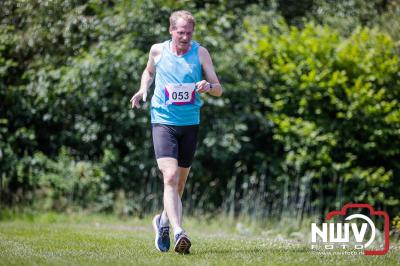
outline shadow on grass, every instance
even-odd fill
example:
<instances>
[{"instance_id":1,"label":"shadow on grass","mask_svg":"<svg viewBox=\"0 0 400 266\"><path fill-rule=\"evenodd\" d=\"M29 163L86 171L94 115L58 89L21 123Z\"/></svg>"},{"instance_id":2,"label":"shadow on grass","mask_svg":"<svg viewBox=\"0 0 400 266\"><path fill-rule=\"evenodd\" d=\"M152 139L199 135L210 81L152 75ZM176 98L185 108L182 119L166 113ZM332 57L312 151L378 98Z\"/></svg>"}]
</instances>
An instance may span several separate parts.
<instances>
[{"instance_id":1,"label":"shadow on grass","mask_svg":"<svg viewBox=\"0 0 400 266\"><path fill-rule=\"evenodd\" d=\"M291 249L289 248L267 248L263 249L257 248L253 248L231 249L223 249L217 248L219 249L208 249L196 250L186 255L194 256L198 255L215 254L246 254L253 253L251 254L272 253L302 253L309 252L310 250L306 248Z\"/></svg>"}]
</instances>

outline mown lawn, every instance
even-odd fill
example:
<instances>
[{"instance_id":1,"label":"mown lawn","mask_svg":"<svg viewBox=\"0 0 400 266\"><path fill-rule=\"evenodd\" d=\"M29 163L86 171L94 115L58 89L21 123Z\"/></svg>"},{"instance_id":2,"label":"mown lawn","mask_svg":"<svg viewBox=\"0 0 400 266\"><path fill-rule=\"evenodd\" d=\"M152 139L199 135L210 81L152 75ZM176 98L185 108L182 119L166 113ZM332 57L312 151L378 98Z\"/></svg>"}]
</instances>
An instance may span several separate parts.
<instances>
[{"instance_id":1,"label":"mown lawn","mask_svg":"<svg viewBox=\"0 0 400 266\"><path fill-rule=\"evenodd\" d=\"M185 223L193 244L190 255L180 255L173 252L161 253L154 248L153 232L151 226L151 216L145 219L119 220L115 218L106 216L62 215L47 214L27 217L9 219L0 221L0 265L227 265L231 266L242 265L389 265L400 265L400 249L395 246L386 256L342 255L318 255L311 252L308 244L304 242L254 234L241 234L216 222L199 222L193 219L188 219Z\"/></svg>"}]
</instances>

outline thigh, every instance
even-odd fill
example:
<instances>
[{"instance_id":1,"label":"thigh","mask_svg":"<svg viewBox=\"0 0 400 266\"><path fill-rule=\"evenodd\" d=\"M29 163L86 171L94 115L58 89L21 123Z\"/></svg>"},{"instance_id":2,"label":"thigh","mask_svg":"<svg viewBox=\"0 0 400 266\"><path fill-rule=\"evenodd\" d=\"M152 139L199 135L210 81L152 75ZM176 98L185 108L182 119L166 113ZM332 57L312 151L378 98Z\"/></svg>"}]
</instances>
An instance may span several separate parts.
<instances>
[{"instance_id":1,"label":"thigh","mask_svg":"<svg viewBox=\"0 0 400 266\"><path fill-rule=\"evenodd\" d=\"M181 137L179 141L178 158L178 166L184 168L188 168L191 166L196 149L197 145L197 139L198 135L199 125L195 125L191 126L187 126L183 128L182 127Z\"/></svg>"},{"instance_id":2,"label":"thigh","mask_svg":"<svg viewBox=\"0 0 400 266\"><path fill-rule=\"evenodd\" d=\"M178 159L178 139L176 133L173 128L166 125L156 124L152 124L152 134L154 150L156 159L165 158L173 158Z\"/></svg>"}]
</instances>

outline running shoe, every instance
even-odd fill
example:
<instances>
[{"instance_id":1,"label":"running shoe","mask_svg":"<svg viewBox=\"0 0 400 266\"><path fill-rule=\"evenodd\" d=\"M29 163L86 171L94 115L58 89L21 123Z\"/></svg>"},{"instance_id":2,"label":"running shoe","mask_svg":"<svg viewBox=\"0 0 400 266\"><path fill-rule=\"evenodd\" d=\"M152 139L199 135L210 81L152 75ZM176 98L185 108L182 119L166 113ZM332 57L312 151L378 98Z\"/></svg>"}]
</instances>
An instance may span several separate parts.
<instances>
[{"instance_id":1,"label":"running shoe","mask_svg":"<svg viewBox=\"0 0 400 266\"><path fill-rule=\"evenodd\" d=\"M183 232L181 232L175 236L175 245L174 249L176 253L177 252L181 254L188 254L190 253L189 250L191 246L191 243L187 235Z\"/></svg>"},{"instance_id":2,"label":"running shoe","mask_svg":"<svg viewBox=\"0 0 400 266\"><path fill-rule=\"evenodd\" d=\"M158 250L162 252L166 252L169 250L170 246L169 227L170 226L162 227L160 226L160 222L161 214L160 216L159 214L154 217L152 222L155 233L156 234L155 239L155 246Z\"/></svg>"}]
</instances>

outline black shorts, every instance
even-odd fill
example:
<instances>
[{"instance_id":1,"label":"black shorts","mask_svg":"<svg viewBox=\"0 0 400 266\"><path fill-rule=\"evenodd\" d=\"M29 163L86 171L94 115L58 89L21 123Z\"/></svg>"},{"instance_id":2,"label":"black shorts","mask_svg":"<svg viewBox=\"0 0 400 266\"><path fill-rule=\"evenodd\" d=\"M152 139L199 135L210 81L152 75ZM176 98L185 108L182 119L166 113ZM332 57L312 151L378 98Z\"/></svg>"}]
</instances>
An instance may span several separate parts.
<instances>
[{"instance_id":1,"label":"black shorts","mask_svg":"<svg viewBox=\"0 0 400 266\"><path fill-rule=\"evenodd\" d=\"M179 167L187 168L191 166L195 152L197 144L197 140L199 125L180 126L176 126L160 124L152 124L152 132L153 142L156 159L167 157L171 157L177 159Z\"/></svg>"}]
</instances>

